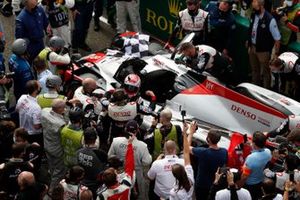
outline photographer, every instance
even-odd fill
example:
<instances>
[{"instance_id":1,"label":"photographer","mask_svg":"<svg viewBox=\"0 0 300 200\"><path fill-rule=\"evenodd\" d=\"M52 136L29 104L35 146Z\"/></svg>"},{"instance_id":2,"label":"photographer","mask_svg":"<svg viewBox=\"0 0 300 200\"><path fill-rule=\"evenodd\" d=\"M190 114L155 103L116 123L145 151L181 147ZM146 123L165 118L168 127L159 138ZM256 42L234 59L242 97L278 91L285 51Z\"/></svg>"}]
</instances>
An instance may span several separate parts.
<instances>
[{"instance_id":1,"label":"photographer","mask_svg":"<svg viewBox=\"0 0 300 200\"><path fill-rule=\"evenodd\" d=\"M275 187L282 192L284 191L285 187L285 182L289 180L292 181L300 181L300 173L297 169L300 164L300 160L299 159L296 155L292 154L289 154L285 159L285 170L282 172L278 172L276 173L272 171L269 169L265 169L264 173L266 177L273 179L275 183ZM299 196L300 195L289 193L291 194L291 198L295 198Z\"/></svg>"},{"instance_id":2,"label":"photographer","mask_svg":"<svg viewBox=\"0 0 300 200\"><path fill-rule=\"evenodd\" d=\"M212 187L210 193L210 198L208 199L223 200L251 200L251 196L248 190L247 190L243 188L239 188L236 183L236 182L240 180L241 176L240 171L239 173L237 169L231 169L225 167L221 168L218 168L218 169L215 175L215 179Z\"/></svg>"},{"instance_id":3,"label":"photographer","mask_svg":"<svg viewBox=\"0 0 300 200\"><path fill-rule=\"evenodd\" d=\"M284 2L284 6L276 9L276 12L279 29L282 37L281 38L280 52L282 53L286 51L287 51L288 44L292 42L297 40L297 35L295 34L299 32L300 24L300 5L297 0L285 0Z\"/></svg>"}]
</instances>

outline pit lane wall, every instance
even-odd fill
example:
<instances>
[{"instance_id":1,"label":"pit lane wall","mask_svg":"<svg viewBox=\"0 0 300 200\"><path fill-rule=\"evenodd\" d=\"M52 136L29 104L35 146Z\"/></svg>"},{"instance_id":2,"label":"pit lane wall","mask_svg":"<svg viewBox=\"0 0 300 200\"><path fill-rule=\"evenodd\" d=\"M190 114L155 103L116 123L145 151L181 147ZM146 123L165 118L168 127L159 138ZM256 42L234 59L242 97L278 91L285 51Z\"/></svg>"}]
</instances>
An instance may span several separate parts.
<instances>
[{"instance_id":1,"label":"pit lane wall","mask_svg":"<svg viewBox=\"0 0 300 200\"><path fill-rule=\"evenodd\" d=\"M177 20L178 12L186 7L185 0L141 0L140 7L141 17L143 29L148 32L152 35L164 41L166 41L173 30ZM248 55L247 50L244 45L246 40L247 40L248 30L250 24L248 19L239 15L236 15L236 27L238 34L236 34L235 43L235 58L233 58L235 61L235 65L234 67L235 71L241 79L240 81L245 81L249 80L250 69ZM294 43L289 46L292 51L300 52L300 43ZM204 8L209 0L203 0L201 7ZM182 38L181 34L175 43L176 44Z\"/></svg>"}]
</instances>

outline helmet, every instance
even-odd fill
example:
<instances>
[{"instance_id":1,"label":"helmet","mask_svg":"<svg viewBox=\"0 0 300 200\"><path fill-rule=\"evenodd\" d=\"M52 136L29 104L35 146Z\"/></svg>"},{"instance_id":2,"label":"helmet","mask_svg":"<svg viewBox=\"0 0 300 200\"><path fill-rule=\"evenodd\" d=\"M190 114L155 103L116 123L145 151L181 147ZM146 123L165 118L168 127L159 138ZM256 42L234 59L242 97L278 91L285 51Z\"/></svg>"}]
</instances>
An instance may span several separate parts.
<instances>
[{"instance_id":1,"label":"helmet","mask_svg":"<svg viewBox=\"0 0 300 200\"><path fill-rule=\"evenodd\" d=\"M50 47L60 49L64 47L65 43L65 42L61 37L57 36L53 36L49 41L49 45Z\"/></svg>"},{"instance_id":2,"label":"helmet","mask_svg":"<svg viewBox=\"0 0 300 200\"><path fill-rule=\"evenodd\" d=\"M69 117L70 121L75 123L81 121L83 119L84 113L82 109L78 107L73 107L69 112Z\"/></svg>"},{"instance_id":3,"label":"helmet","mask_svg":"<svg viewBox=\"0 0 300 200\"><path fill-rule=\"evenodd\" d=\"M53 88L60 87L62 83L62 80L59 76L55 75L50 75L46 80L46 87L49 88Z\"/></svg>"},{"instance_id":4,"label":"helmet","mask_svg":"<svg viewBox=\"0 0 300 200\"><path fill-rule=\"evenodd\" d=\"M289 130L291 131L296 128L300 128L300 116L290 115L289 118Z\"/></svg>"},{"instance_id":5,"label":"helmet","mask_svg":"<svg viewBox=\"0 0 300 200\"><path fill-rule=\"evenodd\" d=\"M135 74L130 74L127 76L126 77L124 81L124 88L129 97L131 97L135 96L138 92L140 88L141 84L141 80L139 76Z\"/></svg>"},{"instance_id":6,"label":"helmet","mask_svg":"<svg viewBox=\"0 0 300 200\"><path fill-rule=\"evenodd\" d=\"M27 50L28 44L26 40L24 39L20 38L18 39L17 39L13 42L12 47L12 52L17 55L21 55L25 54L26 50Z\"/></svg>"}]
</instances>

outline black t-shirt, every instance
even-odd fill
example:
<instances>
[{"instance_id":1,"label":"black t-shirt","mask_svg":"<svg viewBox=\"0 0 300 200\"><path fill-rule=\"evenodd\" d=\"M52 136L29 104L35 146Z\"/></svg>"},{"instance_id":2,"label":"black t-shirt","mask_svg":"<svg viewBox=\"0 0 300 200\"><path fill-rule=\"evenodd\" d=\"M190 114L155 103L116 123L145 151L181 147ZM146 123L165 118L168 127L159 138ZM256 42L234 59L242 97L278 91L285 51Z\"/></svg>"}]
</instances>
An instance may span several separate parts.
<instances>
[{"instance_id":1,"label":"black t-shirt","mask_svg":"<svg viewBox=\"0 0 300 200\"><path fill-rule=\"evenodd\" d=\"M15 195L19 191L19 187L17 182L17 178L20 173L24 171L32 171L32 168L30 164L20 159L21 160L11 160L6 163L5 166L1 172L0 181L1 188L0 186L0 188L8 193L8 195Z\"/></svg>"},{"instance_id":2,"label":"black t-shirt","mask_svg":"<svg viewBox=\"0 0 300 200\"><path fill-rule=\"evenodd\" d=\"M26 188L26 189L19 192L16 198L16 200L40 200L44 191L46 190L46 186L44 184L38 183L36 183L32 186L30 186Z\"/></svg>"}]
</instances>

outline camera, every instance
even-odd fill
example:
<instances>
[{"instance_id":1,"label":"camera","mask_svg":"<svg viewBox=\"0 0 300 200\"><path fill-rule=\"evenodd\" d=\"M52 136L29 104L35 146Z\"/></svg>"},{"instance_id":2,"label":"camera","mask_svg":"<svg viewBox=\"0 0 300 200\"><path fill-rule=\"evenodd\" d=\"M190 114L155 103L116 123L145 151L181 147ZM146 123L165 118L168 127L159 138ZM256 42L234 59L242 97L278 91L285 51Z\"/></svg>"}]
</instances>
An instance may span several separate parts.
<instances>
[{"instance_id":1,"label":"camera","mask_svg":"<svg viewBox=\"0 0 300 200\"><path fill-rule=\"evenodd\" d=\"M277 8L277 15L281 17L282 17L287 14L288 10L288 7L284 6L285 7L281 7Z\"/></svg>"},{"instance_id":2,"label":"camera","mask_svg":"<svg viewBox=\"0 0 300 200\"><path fill-rule=\"evenodd\" d=\"M6 107L6 102L4 101L0 101L0 120L7 120L11 119L10 113L8 111Z\"/></svg>"},{"instance_id":3,"label":"camera","mask_svg":"<svg viewBox=\"0 0 300 200\"><path fill-rule=\"evenodd\" d=\"M13 78L15 74L14 72L7 72L1 71L0 74L0 79L5 78L3 77L9 78Z\"/></svg>"}]
</instances>

